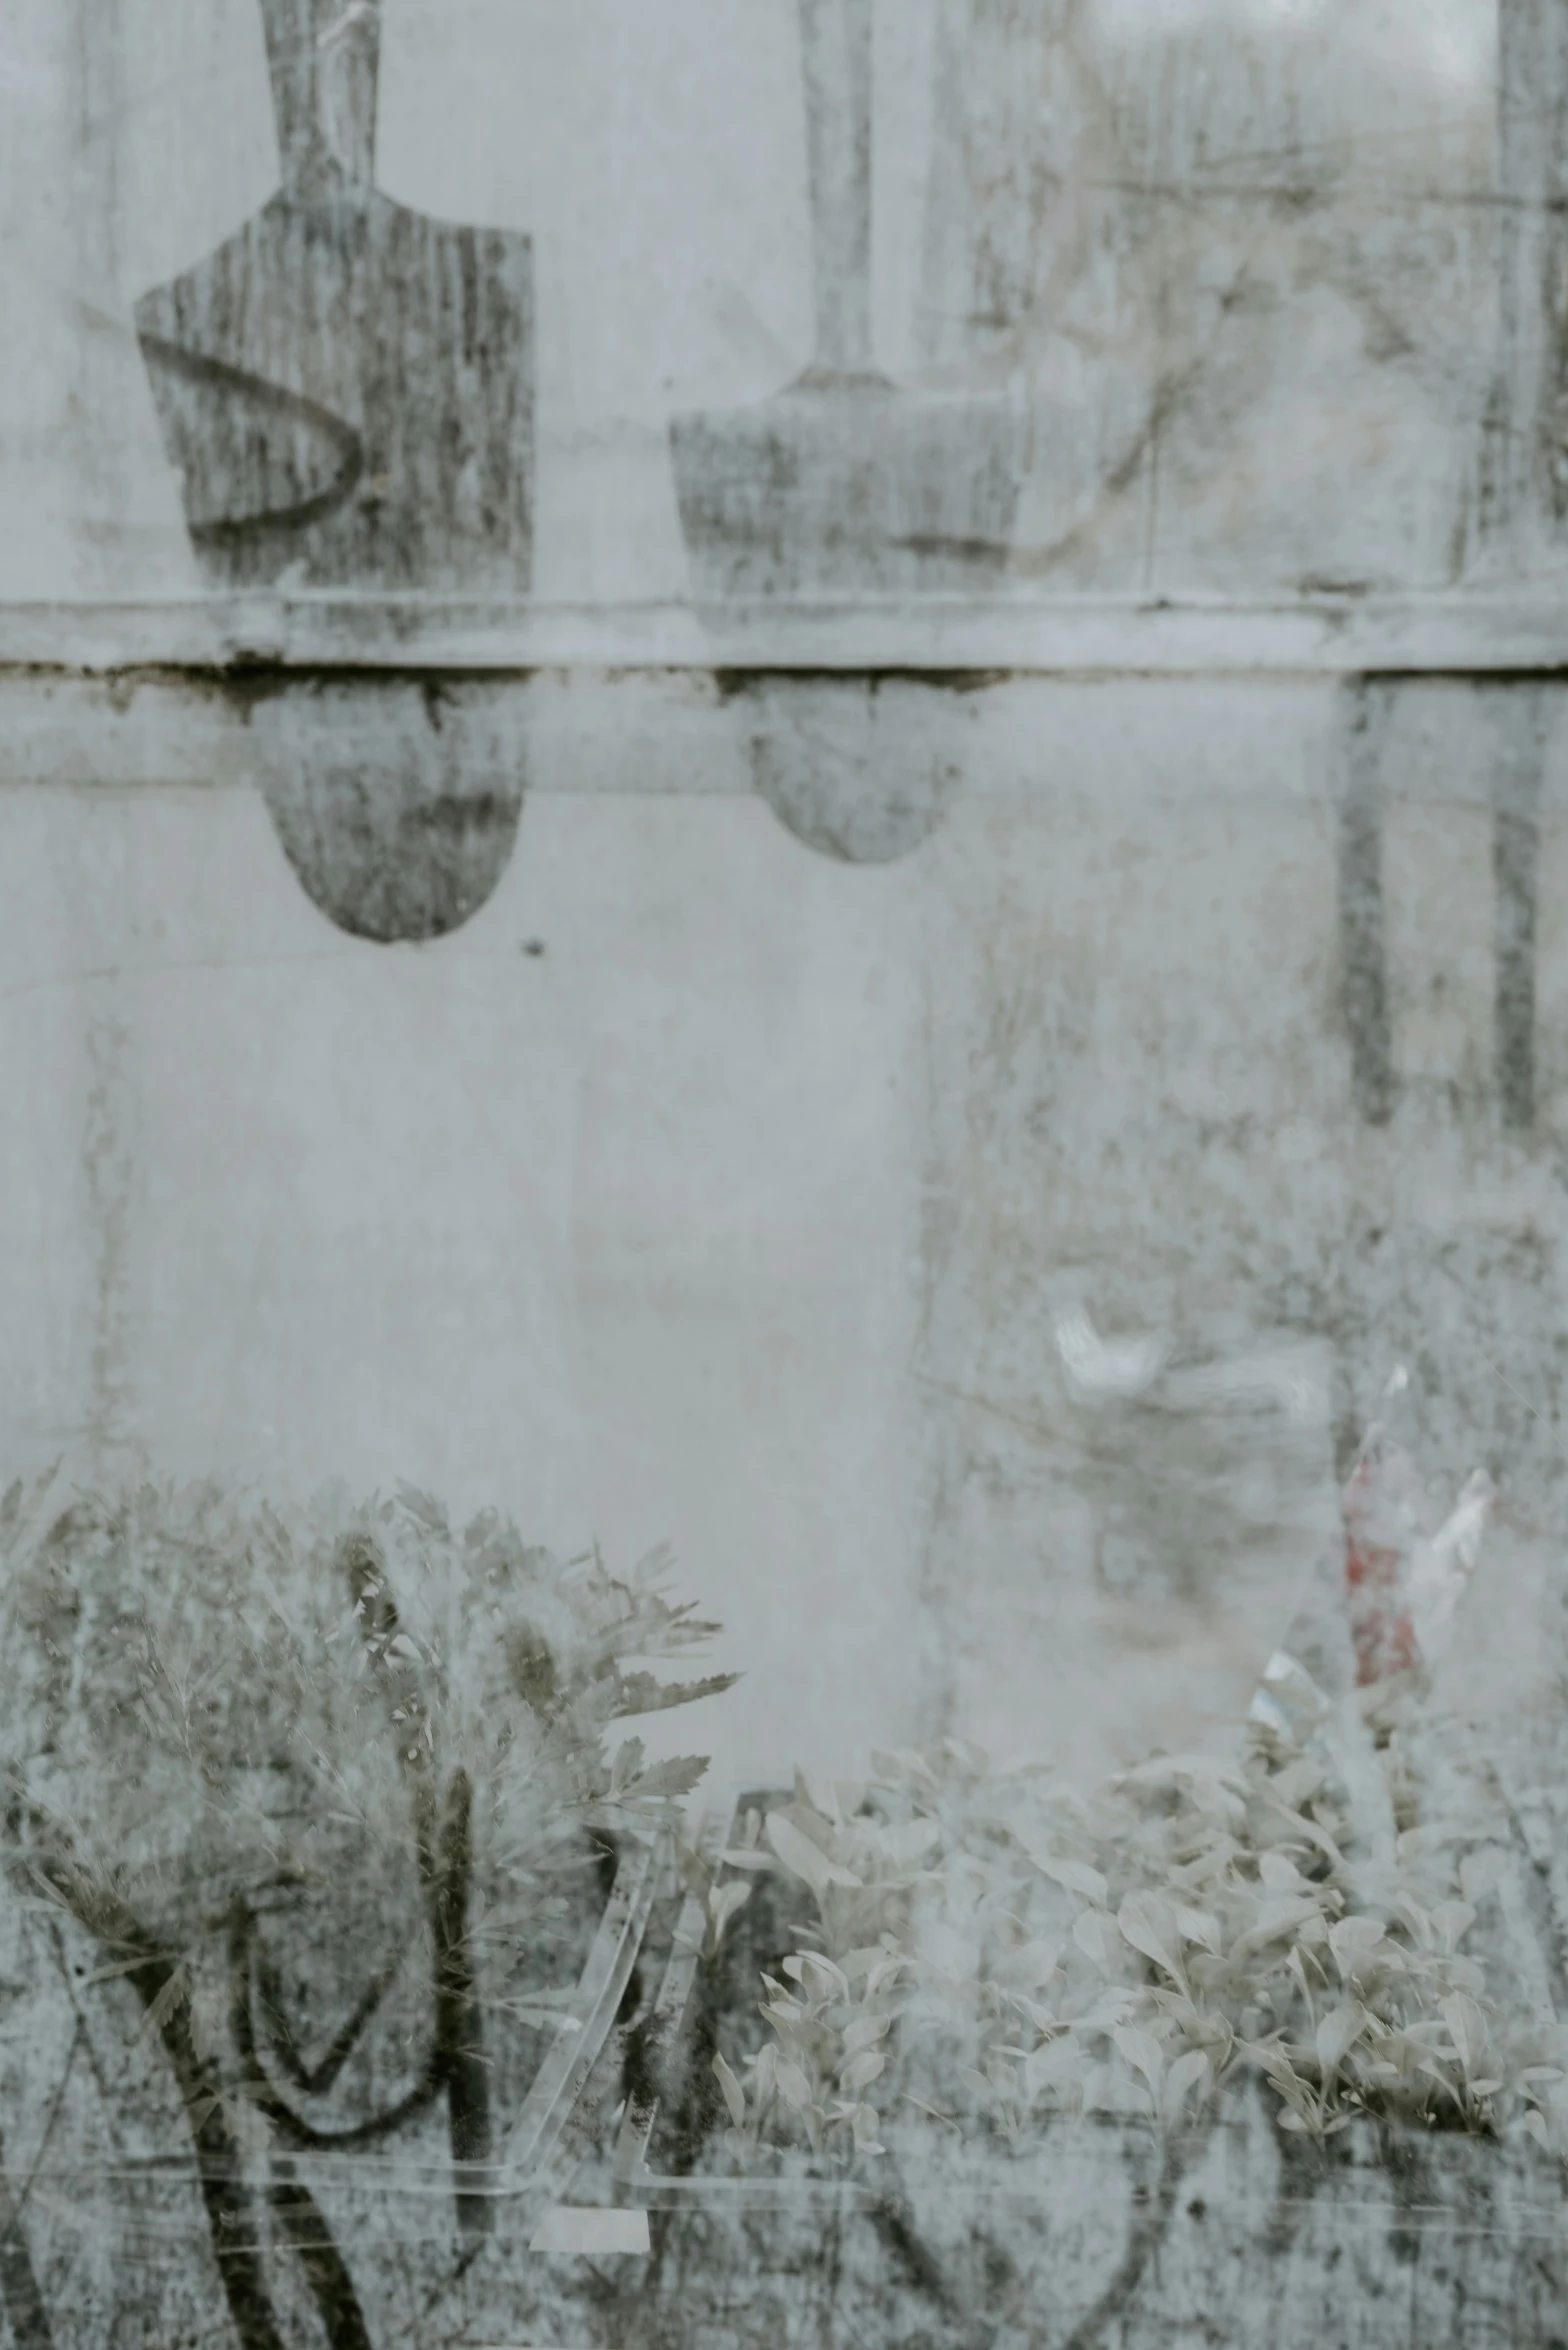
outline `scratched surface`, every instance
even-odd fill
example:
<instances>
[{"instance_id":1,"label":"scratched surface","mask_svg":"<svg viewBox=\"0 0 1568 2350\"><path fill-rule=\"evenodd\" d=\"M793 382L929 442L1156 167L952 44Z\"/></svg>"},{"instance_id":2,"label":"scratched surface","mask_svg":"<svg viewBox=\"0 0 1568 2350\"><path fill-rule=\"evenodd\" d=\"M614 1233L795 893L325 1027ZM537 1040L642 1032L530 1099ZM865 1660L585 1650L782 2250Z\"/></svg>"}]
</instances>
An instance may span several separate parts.
<instances>
[{"instance_id":1,"label":"scratched surface","mask_svg":"<svg viewBox=\"0 0 1568 2350\"><path fill-rule=\"evenodd\" d=\"M597 1532L621 1556L667 1530L748 1679L679 1737L725 1771L856 1770L866 1749L954 1733L1091 1778L1162 1746L1222 1753L1335 1525L1336 1486L1395 1356L1419 1366L1438 1490L1485 1462L1506 1504L1462 1626L1458 1696L1519 1803L1504 1831L1544 1906L1539 1948L1561 1951L1560 1558L1566 804L1560 688L998 681L951 699L958 777L923 845L886 864L820 854L758 791L752 698L597 683L529 688L530 795L521 853L457 934L392 950L334 927L301 890L243 766L278 718L169 681L75 695L36 679L9 699L13 772L0 798L11 887L2 996L6 1349L0 1403L18 1467L66 1454L100 1474L225 1466L280 1492L417 1479L474 1508L496 1498L569 1551ZM1328 2314L1343 2340L1553 2339L1557 2169L1483 2141L1355 2166L1275 2193L1276 2133L1231 2166L1221 2132L1163 2219L1152 2142L1096 2136L1097 2187L1073 2137L958 2193L918 2137L881 2174L910 2234L854 2216L656 2217L654 2268L487 2251L459 2288L443 2188L399 2199L309 2172L375 2341L417 2340L433 2297L454 2345L524 2340L854 2339L880 2306L935 2341L1068 2340L1144 2247L1118 2338L1165 2340L1175 2320L1243 2342L1258 2309ZM123 1984L87 1993L106 2091L78 2049L22 2226L55 2340L225 2340L216 2266L177 2112ZM5 2162L21 2198L76 2031L55 1953L33 1926L11 1962ZM497 688L450 685L438 735L416 691L357 686L483 773ZM318 2341L291 2210L264 2221L285 2341ZM928 687L905 686L876 722L915 729ZM103 2171L106 2097L135 2174ZM120 788L67 780L112 752ZM1083 1326L1132 1366L1107 1381ZM574 2196L604 2193L591 2142Z\"/></svg>"},{"instance_id":2,"label":"scratched surface","mask_svg":"<svg viewBox=\"0 0 1568 2350\"><path fill-rule=\"evenodd\" d=\"M842 589L1271 594L1534 579L1552 561L1562 333L1554 262L1565 69L1550 1L1193 0L1151 11L1122 0L773 0L737 19L710 0L598 0L579 10L397 0L357 13L276 0L118 0L78 38L76 13L33 4L8 15L5 84L7 595L172 590L284 568L282 525L240 544L235 525L339 495L329 538L298 547L309 578L527 584L528 375L538 375L537 592L599 602ZM540 312L531 320L523 240L539 236ZM150 385L136 343L137 306L157 345ZM185 543L177 465L201 544Z\"/></svg>"},{"instance_id":3,"label":"scratched surface","mask_svg":"<svg viewBox=\"0 0 1568 2350\"><path fill-rule=\"evenodd\" d=\"M210 582L239 587L295 576L305 586L528 591L531 558L533 369L530 255L526 240L431 222L379 195L372 183L380 16L374 8L346 15L327 0L266 0L265 19L283 183L276 196L233 238L171 284L145 293L136 306L137 331L172 468L179 479L193 548Z\"/></svg>"},{"instance_id":4,"label":"scratched surface","mask_svg":"<svg viewBox=\"0 0 1568 2350\"><path fill-rule=\"evenodd\" d=\"M632 1557L667 1534L745 1683L648 1747L710 1754L716 1788L863 1773L870 1752L954 1738L1091 1783L1163 1749L1233 1759L1261 1667L1338 1593L1341 1490L1396 1360L1416 1374L1419 1466L1443 1505L1484 1465L1502 1509L1430 1702L1463 1749L1509 1889L1477 1931L1514 2023L1568 2024L1562 1523L1568 1266L1568 715L1559 644L1568 504L1568 15L1556 0L163 0L12 0L0 33L0 1481L58 1458L92 1479L217 1472L273 1493L424 1487L556 1546ZM738 2197L714 2049L755 2044L761 1979L791 1948L763 1897L667 2035L653 2001L679 1954L680 1889L661 1872L549 2177L503 2181L486 2227L450 2094L367 2152L288 2151L267 2116L207 2094L258 2017L311 2113L384 2106L425 2007L377 1991L403 1912L365 1923L371 1871L329 1885L316 1941L247 1944L246 2015L175 1998L177 1968L39 1902L24 1868L0 1897L0 2302L16 2350L488 2350L909 2343L959 2349L1563 2344L1562 2163L1525 2138L1371 2122L1306 2147L1250 2089L1171 2135L1102 2114L1013 2143L905 2109L852 2166L783 2154ZM633 2203L618 2149L654 2084L650 2254L532 2251L548 2203ZM545 2035L518 2013L487 2042L497 2128L526 2112ZM1253 623L1310 610L1322 623L1288 675L1258 661ZM110 1668L72 1696L71 1736L123 1735ZM547 1981L564 1999L604 1906L599 1882ZM1343 647L1373 612L1393 613L1369 667ZM1174 659L1164 609L1214 623ZM181 1897L221 1908L223 1855Z\"/></svg>"}]
</instances>

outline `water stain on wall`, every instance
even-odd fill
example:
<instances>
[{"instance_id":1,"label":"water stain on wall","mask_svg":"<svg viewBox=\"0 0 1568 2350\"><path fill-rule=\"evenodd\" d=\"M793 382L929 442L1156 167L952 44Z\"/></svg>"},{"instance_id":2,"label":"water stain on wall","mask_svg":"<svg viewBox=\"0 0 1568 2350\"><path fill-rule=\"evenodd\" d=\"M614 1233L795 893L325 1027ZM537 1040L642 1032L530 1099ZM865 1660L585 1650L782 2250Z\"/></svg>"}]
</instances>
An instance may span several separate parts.
<instances>
[{"instance_id":1,"label":"water stain on wall","mask_svg":"<svg viewBox=\"0 0 1568 2350\"><path fill-rule=\"evenodd\" d=\"M263 0L284 184L264 210L215 253L137 304L137 326L194 545L210 582L229 589L291 579L308 586L526 593L531 577L533 468L532 254L527 238L433 221L381 195L371 182L380 11L373 0Z\"/></svg>"},{"instance_id":2,"label":"water stain on wall","mask_svg":"<svg viewBox=\"0 0 1568 2350\"><path fill-rule=\"evenodd\" d=\"M900 388L878 370L871 343L872 0L800 0L813 250L816 342L812 359L795 383L756 410L679 415L670 428L677 493L699 603L712 606L730 597L809 596L831 593L909 594L982 588L1006 570L1023 461L1023 417L1007 396L968 387Z\"/></svg>"},{"instance_id":3,"label":"water stain on wall","mask_svg":"<svg viewBox=\"0 0 1568 2350\"><path fill-rule=\"evenodd\" d=\"M1155 11L1086 0L942 0L920 334L930 365L1016 379L1032 425L1010 570L1064 590L1234 589L1458 578L1468 556L1479 431L1491 379L1498 212L1492 196L1492 84L1476 56L1451 72L1418 15L1326 5L1302 11L1211 0Z\"/></svg>"},{"instance_id":4,"label":"water stain on wall","mask_svg":"<svg viewBox=\"0 0 1568 2350\"><path fill-rule=\"evenodd\" d=\"M1526 1130L1534 1123L1537 1086L1536 1074L1538 879L1541 845L1540 806L1552 696L1541 684L1523 683L1501 689L1495 697L1498 743L1493 778L1493 863L1495 894L1495 1049L1497 1088L1506 1125Z\"/></svg>"},{"instance_id":5,"label":"water stain on wall","mask_svg":"<svg viewBox=\"0 0 1568 2350\"><path fill-rule=\"evenodd\" d=\"M273 679L273 690L255 703L251 723L262 752L261 784L283 849L310 897L342 931L381 944L430 940L457 930L490 898L510 862L522 814L525 757L515 703L504 686L445 678L369 677L350 675Z\"/></svg>"},{"instance_id":6,"label":"water stain on wall","mask_svg":"<svg viewBox=\"0 0 1568 2350\"><path fill-rule=\"evenodd\" d=\"M937 828L961 787L964 755L963 702L979 681L932 672L922 675L817 676L778 672L726 673L719 682L742 714L753 786L795 838L819 853L850 864L885 864L911 853Z\"/></svg>"},{"instance_id":7,"label":"water stain on wall","mask_svg":"<svg viewBox=\"0 0 1568 2350\"><path fill-rule=\"evenodd\" d=\"M1383 892L1383 834L1379 753L1392 699L1387 689L1363 681L1347 691L1344 717L1346 770L1339 839L1339 913L1343 1008L1350 1041L1353 1091L1359 1115L1370 1125L1386 1124L1393 1107L1393 1070Z\"/></svg>"},{"instance_id":8,"label":"water stain on wall","mask_svg":"<svg viewBox=\"0 0 1568 2350\"><path fill-rule=\"evenodd\" d=\"M438 223L387 198L372 186L379 0L262 0L284 183L269 205L213 255L137 304L137 325L171 462L178 469L190 539L210 583L230 589L275 584L526 595L531 581L533 518L533 285L530 241L511 233ZM350 934L383 942L435 938L461 925L491 894L511 855L523 791L519 745L469 771L461 734L443 736L437 700L406 723L410 687L357 703L361 724L346 723L342 699L304 690L280 704L265 791L281 839L311 898Z\"/></svg>"}]
</instances>

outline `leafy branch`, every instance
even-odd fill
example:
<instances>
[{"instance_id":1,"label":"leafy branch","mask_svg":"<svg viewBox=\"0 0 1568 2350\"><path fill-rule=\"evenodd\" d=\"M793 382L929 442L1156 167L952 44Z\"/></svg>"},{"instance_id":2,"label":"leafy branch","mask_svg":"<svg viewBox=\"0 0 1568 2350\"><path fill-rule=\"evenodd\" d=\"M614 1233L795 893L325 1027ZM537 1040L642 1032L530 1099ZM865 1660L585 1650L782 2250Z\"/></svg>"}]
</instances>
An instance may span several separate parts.
<instances>
[{"instance_id":1,"label":"leafy branch","mask_svg":"<svg viewBox=\"0 0 1568 2350\"><path fill-rule=\"evenodd\" d=\"M563 1565L491 1512L461 1527L412 1489L356 1509L331 1496L296 1518L211 1485L60 1496L48 1479L0 1499L0 1846L19 1891L63 1910L104 1949L100 1978L127 1983L181 2093L225 2293L244 2350L284 2350L266 2265L278 2253L297 2261L333 2350L367 2350L368 2334L347 2263L315 2198L286 2168L258 2187L247 2168L273 2143L344 2158L392 2138L446 2098L457 2226L470 2253L487 2231L499 2083L520 2096L535 2032L577 1979L619 1837L669 1828L706 1765L694 1758L649 1764L637 1738L610 1743L611 1723L719 1692L731 1676L666 1684L649 1663L696 1648L715 1629L667 1594L663 1553L621 1580L595 1554Z\"/></svg>"}]
</instances>

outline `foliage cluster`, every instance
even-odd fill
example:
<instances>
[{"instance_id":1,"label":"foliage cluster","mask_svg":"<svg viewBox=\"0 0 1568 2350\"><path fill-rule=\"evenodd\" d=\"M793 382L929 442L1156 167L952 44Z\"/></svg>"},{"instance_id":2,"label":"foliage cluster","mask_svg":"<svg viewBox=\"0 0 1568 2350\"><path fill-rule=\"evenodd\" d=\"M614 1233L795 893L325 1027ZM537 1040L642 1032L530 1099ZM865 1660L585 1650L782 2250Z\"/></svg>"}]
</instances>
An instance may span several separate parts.
<instances>
[{"instance_id":1,"label":"foliage cluster","mask_svg":"<svg viewBox=\"0 0 1568 2350\"><path fill-rule=\"evenodd\" d=\"M1517 1859L1452 1726L1434 1718L1415 1674L1328 1705L1302 1675L1285 1681L1237 1761L1161 1755L1085 1794L1043 1772L997 1773L970 1747L881 1757L868 1785L823 1787L799 1778L792 1800L750 1820L715 1894L762 1867L792 1878L811 1921L760 2005L768 2035L746 2055L716 2059L738 2153L768 2137L805 2138L814 2151L875 2152L895 2113L997 2132L1016 2148L1054 2116L1105 2113L1175 2126L1213 2111L1227 2084L1250 2070L1274 2091L1280 2128L1320 2143L1362 2116L1530 2138L1568 2153L1568 2033L1521 2001L1506 1955L1520 1924Z\"/></svg>"},{"instance_id":2,"label":"foliage cluster","mask_svg":"<svg viewBox=\"0 0 1568 2350\"><path fill-rule=\"evenodd\" d=\"M9 1490L0 1510L0 1844L13 1890L56 1934L90 1937L100 1950L99 1980L123 1981L142 2006L141 2034L161 2045L185 2108L230 2311L246 2350L276 2350L279 2339L255 2206L270 2147L350 2159L446 2108L457 2230L474 2246L492 2225L486 2168L503 2157L506 2122L538 2068L542 2033L562 2027L623 1839L667 1833L706 1766L697 1757L654 1763L616 1723L727 1688L729 1677L669 1682L648 1666L701 1645L715 1629L666 1596L662 1554L622 1581L595 1555L564 1566L491 1513L458 1528L429 1497L409 1490L362 1507L331 1499L295 1520L211 1485L63 1496L50 1480ZM364 2341L347 2269L305 2184L274 2172L267 2197L276 2233L295 2242L333 2342Z\"/></svg>"}]
</instances>

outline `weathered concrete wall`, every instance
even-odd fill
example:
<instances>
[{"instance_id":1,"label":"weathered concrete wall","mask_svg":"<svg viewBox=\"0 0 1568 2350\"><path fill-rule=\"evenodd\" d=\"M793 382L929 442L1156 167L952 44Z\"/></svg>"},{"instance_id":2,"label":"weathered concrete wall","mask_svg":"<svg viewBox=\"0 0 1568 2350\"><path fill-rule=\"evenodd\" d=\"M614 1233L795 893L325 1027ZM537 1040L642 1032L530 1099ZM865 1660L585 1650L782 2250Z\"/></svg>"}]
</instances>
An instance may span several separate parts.
<instances>
[{"instance_id":1,"label":"weathered concrete wall","mask_svg":"<svg viewBox=\"0 0 1568 2350\"><path fill-rule=\"evenodd\" d=\"M1499 272L1493 204L1496 12L1478 0L1431 6L1217 0L1152 15L1104 0L865 0L877 47L870 120L869 360L914 391L1009 395L1026 427L1011 572L1067 589L1256 592L1328 582L1432 586L1459 576L1471 558L1480 424L1491 386ZM604 0L573 8L382 0L375 175L385 195L421 213L533 237L537 272L538 594L601 601L684 596L689 578L669 462L669 417L754 411L811 360L817 301L799 20L794 6ZM57 9L36 0L7 17L7 392L5 593L175 593L196 578L134 334L134 305L237 233L279 184L258 0L132 0ZM1497 164L1511 206L1550 194L1532 116ZM1509 14L1511 73L1529 72L1523 7Z\"/></svg>"},{"instance_id":2,"label":"weathered concrete wall","mask_svg":"<svg viewBox=\"0 0 1568 2350\"><path fill-rule=\"evenodd\" d=\"M1480 1462L1502 1487L1503 1520L1439 1694L1491 1761L1546 2015L1563 1940L1557 1748L1568 1071L1568 690L1562 682L1560 191L1565 72L1556 0L895 0L17 0L0 38L0 1470L239 1475L270 1491L418 1486L624 1563L667 1537L745 1684L646 1736L753 1787L951 1734L1088 1779L1165 1747L1223 1754L1337 1529L1337 1493L1396 1359L1418 1373L1425 1470L1445 1496ZM514 2245L454 2270L443 2150L412 2131L397 2175L434 2179L394 2222L357 2176L334 2223L385 2251L358 2279L375 2342L550 2339L1040 2342L1557 2340L1559 2175L1517 2146L1351 2141L1308 2175L1279 2134L1239 2109L1204 2144L1054 2135L1024 2164L899 2142L880 2209L658 2220L654 2261L623 2294ZM175 2100L111 1951L0 1907L11 1981L0 2196L54 2145L26 2225L0 2207L0 2286L17 2344L225 2338L194 2172L164 2175ZM366 2346L286 2231L271 2245L287 2339ZM275 2189L306 2186L240 2120L237 2157ZM584 2129L578 2199L617 2193Z\"/></svg>"},{"instance_id":3,"label":"weathered concrete wall","mask_svg":"<svg viewBox=\"0 0 1568 2350\"><path fill-rule=\"evenodd\" d=\"M1086 1764L1227 1735L1333 1521L1335 1484L1394 1358L1417 1359L1429 1388L1434 1472L1491 1464L1521 1530L1549 1525L1556 1502L1562 1207L1565 733L1556 693L1515 685L1024 681L944 691L885 683L878 701L940 707L958 780L926 844L891 865L853 867L808 851L755 795L748 696L584 678L479 691L529 751L519 853L487 906L451 938L390 949L345 939L298 890L245 772L268 755L264 705L237 716L170 683L12 687L8 870L35 875L7 932L9 1326L35 1335L7 1358L12 1452L234 1466L290 1485L413 1477L475 1504L490 1487L555 1542L673 1540L752 1672L745 1767L778 1771L807 1736L837 1753L947 1725L1019 1754L1042 1738ZM1104 1333L1157 1340L1164 1370L1138 1395L1073 1388L1061 1333L1076 1306ZM855 727L860 687L813 687L813 724ZM1496 861L1522 790L1533 830L1524 870ZM161 767L233 772L230 785L152 781ZM89 743L114 785L72 784Z\"/></svg>"}]
</instances>

